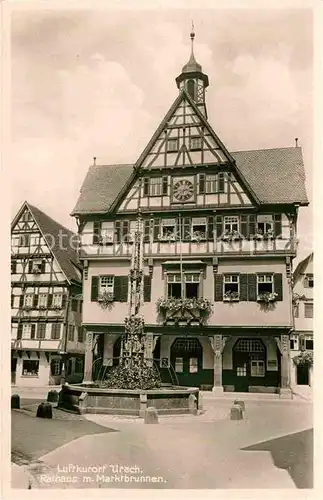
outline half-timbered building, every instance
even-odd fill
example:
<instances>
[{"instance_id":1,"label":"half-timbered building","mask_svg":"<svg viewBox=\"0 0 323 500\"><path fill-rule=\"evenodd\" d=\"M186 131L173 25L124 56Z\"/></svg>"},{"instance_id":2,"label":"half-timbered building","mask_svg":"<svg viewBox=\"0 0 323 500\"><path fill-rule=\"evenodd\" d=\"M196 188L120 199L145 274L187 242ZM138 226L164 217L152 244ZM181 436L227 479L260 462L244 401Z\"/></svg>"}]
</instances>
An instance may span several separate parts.
<instances>
[{"instance_id":1,"label":"half-timbered building","mask_svg":"<svg viewBox=\"0 0 323 500\"><path fill-rule=\"evenodd\" d=\"M81 267L77 257L77 236L37 208L25 201L12 223L11 234L11 308L12 312L11 339L11 373L12 383L18 386L43 386L60 384L63 376L72 381L82 380L84 363L84 341L81 323L82 293L82 276Z\"/></svg>"},{"instance_id":2,"label":"half-timbered building","mask_svg":"<svg viewBox=\"0 0 323 500\"><path fill-rule=\"evenodd\" d=\"M80 257L84 265L83 293L84 297L83 323L88 335L85 360L87 380L97 376L98 372L117 363L120 355L120 339L124 329L124 318L128 312L129 278L133 237L139 213L142 220L144 274L142 296L142 309L147 337L146 354L159 368L163 381L212 389L216 391L257 391L288 392L290 383L290 350L289 337L292 330L292 261L296 254L296 228L299 207L308 205L301 148L295 147L231 152L221 141L208 120L206 95L209 79L194 58L192 33L192 52L189 60L176 80L178 95L140 156L133 164L101 165L94 164L89 169L72 215L76 217L81 241Z\"/></svg>"},{"instance_id":3,"label":"half-timbered building","mask_svg":"<svg viewBox=\"0 0 323 500\"><path fill-rule=\"evenodd\" d=\"M311 253L297 265L293 274L293 300L294 322L294 330L290 338L291 360L291 382L292 386L303 385L312 385L312 374L313 370L312 366L313 358L314 339L313 334L314 300L314 280L313 253Z\"/></svg>"}]
</instances>

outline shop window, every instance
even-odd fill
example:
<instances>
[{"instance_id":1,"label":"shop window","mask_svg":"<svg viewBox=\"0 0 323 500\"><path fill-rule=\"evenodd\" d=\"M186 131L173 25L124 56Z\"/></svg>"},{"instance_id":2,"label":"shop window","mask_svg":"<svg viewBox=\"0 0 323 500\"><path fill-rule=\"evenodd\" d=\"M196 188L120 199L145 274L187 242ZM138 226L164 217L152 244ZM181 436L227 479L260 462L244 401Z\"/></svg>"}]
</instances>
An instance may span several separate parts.
<instances>
[{"instance_id":1,"label":"shop window","mask_svg":"<svg viewBox=\"0 0 323 500\"><path fill-rule=\"evenodd\" d=\"M234 300L239 300L239 275L224 275L223 286L223 298L225 301Z\"/></svg>"},{"instance_id":2,"label":"shop window","mask_svg":"<svg viewBox=\"0 0 323 500\"><path fill-rule=\"evenodd\" d=\"M299 350L299 339L298 335L291 335L290 338L290 349L293 350Z\"/></svg>"},{"instance_id":3,"label":"shop window","mask_svg":"<svg viewBox=\"0 0 323 500\"><path fill-rule=\"evenodd\" d=\"M305 303L304 306L304 310L305 318L313 318L313 303Z\"/></svg>"},{"instance_id":4,"label":"shop window","mask_svg":"<svg viewBox=\"0 0 323 500\"><path fill-rule=\"evenodd\" d=\"M260 340L256 339L241 339L234 345L234 350L238 351L249 352L259 352L264 351L264 346Z\"/></svg>"},{"instance_id":5,"label":"shop window","mask_svg":"<svg viewBox=\"0 0 323 500\"><path fill-rule=\"evenodd\" d=\"M39 369L39 362L37 359L36 361L32 360L23 360L23 366L22 370L23 376L25 376L38 377Z\"/></svg>"},{"instance_id":6,"label":"shop window","mask_svg":"<svg viewBox=\"0 0 323 500\"><path fill-rule=\"evenodd\" d=\"M252 357L251 362L251 376L256 377L264 377L265 375L265 367L264 360L262 359L253 359Z\"/></svg>"},{"instance_id":7,"label":"shop window","mask_svg":"<svg viewBox=\"0 0 323 500\"><path fill-rule=\"evenodd\" d=\"M198 371L198 358L190 358L189 361L189 373L197 373Z\"/></svg>"},{"instance_id":8,"label":"shop window","mask_svg":"<svg viewBox=\"0 0 323 500\"><path fill-rule=\"evenodd\" d=\"M62 371L62 363L61 359L60 359L56 358L58 359L53 359L51 362L51 375L54 376L60 376Z\"/></svg>"},{"instance_id":9,"label":"shop window","mask_svg":"<svg viewBox=\"0 0 323 500\"><path fill-rule=\"evenodd\" d=\"M183 359L181 356L180 358L176 358L175 361L175 372L178 373L182 373L183 371Z\"/></svg>"},{"instance_id":10,"label":"shop window","mask_svg":"<svg viewBox=\"0 0 323 500\"><path fill-rule=\"evenodd\" d=\"M264 293L273 293L273 275L259 275L261 274L257 275L257 294L258 296Z\"/></svg>"},{"instance_id":11,"label":"shop window","mask_svg":"<svg viewBox=\"0 0 323 500\"><path fill-rule=\"evenodd\" d=\"M207 235L207 222L206 217L199 218L193 217L192 220L192 227L191 234L192 234L191 238L192 240L196 239L201 240L199 239L205 240Z\"/></svg>"}]
</instances>

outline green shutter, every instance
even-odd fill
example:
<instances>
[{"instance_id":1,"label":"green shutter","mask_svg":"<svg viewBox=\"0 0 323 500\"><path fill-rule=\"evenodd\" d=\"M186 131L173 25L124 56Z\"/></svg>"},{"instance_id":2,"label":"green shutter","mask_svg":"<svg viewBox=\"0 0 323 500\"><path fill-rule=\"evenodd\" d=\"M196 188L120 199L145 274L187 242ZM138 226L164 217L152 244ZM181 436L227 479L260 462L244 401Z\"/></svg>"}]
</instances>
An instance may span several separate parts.
<instances>
[{"instance_id":1,"label":"green shutter","mask_svg":"<svg viewBox=\"0 0 323 500\"><path fill-rule=\"evenodd\" d=\"M185 241L189 241L191 238L191 218L189 217L184 217L182 220L182 240Z\"/></svg>"},{"instance_id":2,"label":"green shutter","mask_svg":"<svg viewBox=\"0 0 323 500\"><path fill-rule=\"evenodd\" d=\"M128 276L115 276L114 279L114 297L115 301L120 302L127 302L128 298Z\"/></svg>"},{"instance_id":3,"label":"green shutter","mask_svg":"<svg viewBox=\"0 0 323 500\"><path fill-rule=\"evenodd\" d=\"M282 225L281 214L275 214L274 217L274 234L276 238L281 238L282 236Z\"/></svg>"},{"instance_id":4,"label":"green shutter","mask_svg":"<svg viewBox=\"0 0 323 500\"><path fill-rule=\"evenodd\" d=\"M283 299L283 291L282 274L280 273L275 273L274 276L274 292L278 295L276 300L278 301L282 301Z\"/></svg>"},{"instance_id":5,"label":"green shutter","mask_svg":"<svg viewBox=\"0 0 323 500\"><path fill-rule=\"evenodd\" d=\"M98 276L94 276L92 277L91 286L91 301L97 301L98 297L99 279L99 277Z\"/></svg>"},{"instance_id":6,"label":"green shutter","mask_svg":"<svg viewBox=\"0 0 323 500\"><path fill-rule=\"evenodd\" d=\"M123 220L122 223L122 242L127 242L128 240L127 236L129 235L129 220Z\"/></svg>"},{"instance_id":7,"label":"green shutter","mask_svg":"<svg viewBox=\"0 0 323 500\"><path fill-rule=\"evenodd\" d=\"M204 194L205 192L205 174L199 174L199 194Z\"/></svg>"},{"instance_id":8,"label":"green shutter","mask_svg":"<svg viewBox=\"0 0 323 500\"><path fill-rule=\"evenodd\" d=\"M213 240L214 238L214 218L213 216L209 216L207 219L207 239L209 240Z\"/></svg>"},{"instance_id":9,"label":"green shutter","mask_svg":"<svg viewBox=\"0 0 323 500\"><path fill-rule=\"evenodd\" d=\"M167 195L168 193L168 176L163 176L162 181L162 193L163 195Z\"/></svg>"},{"instance_id":10,"label":"green shutter","mask_svg":"<svg viewBox=\"0 0 323 500\"><path fill-rule=\"evenodd\" d=\"M248 233L248 216L244 215L241 215L240 218L240 233L243 238L248 238L249 234Z\"/></svg>"},{"instance_id":11,"label":"green shutter","mask_svg":"<svg viewBox=\"0 0 323 500\"><path fill-rule=\"evenodd\" d=\"M256 301L257 299L257 275L255 274L249 274L248 277L248 301Z\"/></svg>"},{"instance_id":12,"label":"green shutter","mask_svg":"<svg viewBox=\"0 0 323 500\"><path fill-rule=\"evenodd\" d=\"M249 215L249 236L250 238L256 234L256 219L255 215Z\"/></svg>"},{"instance_id":13,"label":"green shutter","mask_svg":"<svg viewBox=\"0 0 323 500\"><path fill-rule=\"evenodd\" d=\"M151 302L151 276L148 275L144 275L144 302Z\"/></svg>"},{"instance_id":14,"label":"green shutter","mask_svg":"<svg viewBox=\"0 0 323 500\"><path fill-rule=\"evenodd\" d=\"M33 308L37 308L38 304L38 296L36 293L33 298Z\"/></svg>"},{"instance_id":15,"label":"green shutter","mask_svg":"<svg viewBox=\"0 0 323 500\"><path fill-rule=\"evenodd\" d=\"M33 261L31 260L29 260L28 265L28 273L32 273L33 263Z\"/></svg>"},{"instance_id":16,"label":"green shutter","mask_svg":"<svg viewBox=\"0 0 323 500\"><path fill-rule=\"evenodd\" d=\"M215 219L216 219L216 237L218 241L222 236L223 234L223 218L221 215L217 215Z\"/></svg>"},{"instance_id":17,"label":"green shutter","mask_svg":"<svg viewBox=\"0 0 323 500\"><path fill-rule=\"evenodd\" d=\"M214 300L217 301L223 301L223 275L221 274L217 274L215 275L214 290Z\"/></svg>"},{"instance_id":18,"label":"green shutter","mask_svg":"<svg viewBox=\"0 0 323 500\"><path fill-rule=\"evenodd\" d=\"M31 339L34 339L35 338L36 328L36 324L32 324L31 327Z\"/></svg>"},{"instance_id":19,"label":"green shutter","mask_svg":"<svg viewBox=\"0 0 323 500\"><path fill-rule=\"evenodd\" d=\"M22 293L19 298L19 308L22 308L24 304L24 296Z\"/></svg>"},{"instance_id":20,"label":"green shutter","mask_svg":"<svg viewBox=\"0 0 323 500\"><path fill-rule=\"evenodd\" d=\"M242 301L248 301L248 275L246 274L240 274L239 279L239 285L240 289L239 300Z\"/></svg>"},{"instance_id":21,"label":"green shutter","mask_svg":"<svg viewBox=\"0 0 323 500\"><path fill-rule=\"evenodd\" d=\"M62 308L64 309L66 305L67 299L66 295L64 294L63 293L62 300Z\"/></svg>"},{"instance_id":22,"label":"green shutter","mask_svg":"<svg viewBox=\"0 0 323 500\"><path fill-rule=\"evenodd\" d=\"M93 227L93 244L99 244L100 235L101 229L101 222L95 221L94 220Z\"/></svg>"},{"instance_id":23,"label":"green shutter","mask_svg":"<svg viewBox=\"0 0 323 500\"><path fill-rule=\"evenodd\" d=\"M145 219L144 222L144 242L150 243L150 219Z\"/></svg>"},{"instance_id":24,"label":"green shutter","mask_svg":"<svg viewBox=\"0 0 323 500\"><path fill-rule=\"evenodd\" d=\"M120 243L121 241L121 224L120 220L116 220L118 221L115 221L115 231L116 239L116 243Z\"/></svg>"},{"instance_id":25,"label":"green shutter","mask_svg":"<svg viewBox=\"0 0 323 500\"><path fill-rule=\"evenodd\" d=\"M17 340L20 340L22 338L23 324L21 323L18 324L17 336Z\"/></svg>"},{"instance_id":26,"label":"green shutter","mask_svg":"<svg viewBox=\"0 0 323 500\"><path fill-rule=\"evenodd\" d=\"M47 307L48 309L51 308L52 304L53 296L53 294L49 294L48 296Z\"/></svg>"},{"instance_id":27,"label":"green shutter","mask_svg":"<svg viewBox=\"0 0 323 500\"><path fill-rule=\"evenodd\" d=\"M154 219L154 241L158 241L158 236L160 232L160 220L161 219L158 218Z\"/></svg>"}]
</instances>

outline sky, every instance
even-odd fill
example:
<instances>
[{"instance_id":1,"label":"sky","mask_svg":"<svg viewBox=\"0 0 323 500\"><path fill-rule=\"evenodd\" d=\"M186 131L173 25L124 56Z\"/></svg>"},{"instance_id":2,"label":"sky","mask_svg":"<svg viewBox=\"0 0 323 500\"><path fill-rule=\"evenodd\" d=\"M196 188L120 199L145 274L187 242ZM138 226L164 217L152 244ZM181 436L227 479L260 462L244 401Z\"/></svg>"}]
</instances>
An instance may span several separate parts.
<instances>
[{"instance_id":1,"label":"sky","mask_svg":"<svg viewBox=\"0 0 323 500\"><path fill-rule=\"evenodd\" d=\"M76 232L76 222L69 215L75 206L84 177L95 155L98 164L134 163L179 93L175 81L190 54L190 33L192 17L195 25L195 57L211 81L206 96L209 122L229 151L283 147L294 147L296 136L303 151L309 200L312 201L312 111L313 67L312 14L310 9L200 9L179 9L147 10L108 11L90 10L17 10L12 13L11 34L11 91L12 95L11 118L11 181L12 219L25 199ZM298 232L300 240L298 258L304 258L312 249L312 206L300 209Z\"/></svg>"}]
</instances>

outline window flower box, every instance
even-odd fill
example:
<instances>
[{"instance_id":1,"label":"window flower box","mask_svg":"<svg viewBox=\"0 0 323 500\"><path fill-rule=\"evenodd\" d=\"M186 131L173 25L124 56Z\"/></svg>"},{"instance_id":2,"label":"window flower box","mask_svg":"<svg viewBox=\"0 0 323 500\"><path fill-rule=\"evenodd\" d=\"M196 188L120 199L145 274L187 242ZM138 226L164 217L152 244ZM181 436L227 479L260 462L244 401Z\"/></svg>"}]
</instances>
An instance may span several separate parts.
<instances>
[{"instance_id":1,"label":"window flower box","mask_svg":"<svg viewBox=\"0 0 323 500\"><path fill-rule=\"evenodd\" d=\"M302 353L297 356L293 357L293 361L296 366L300 365L304 365L311 366L313 365L314 358L313 360L313 351L303 351Z\"/></svg>"},{"instance_id":2,"label":"window flower box","mask_svg":"<svg viewBox=\"0 0 323 500\"><path fill-rule=\"evenodd\" d=\"M191 236L191 241L194 242L201 243L199 242L204 241L206 240L206 236L205 233L198 231L194 231Z\"/></svg>"},{"instance_id":3,"label":"window flower box","mask_svg":"<svg viewBox=\"0 0 323 500\"><path fill-rule=\"evenodd\" d=\"M41 269L39 267L35 267L33 268L32 269L32 273L35 274L41 274Z\"/></svg>"},{"instance_id":4,"label":"window flower box","mask_svg":"<svg viewBox=\"0 0 323 500\"><path fill-rule=\"evenodd\" d=\"M181 309L193 310L197 310L202 311L206 313L210 313L212 309L212 304L208 299L202 298L160 298L157 302L157 309L160 311L175 311Z\"/></svg>"},{"instance_id":5,"label":"window flower box","mask_svg":"<svg viewBox=\"0 0 323 500\"><path fill-rule=\"evenodd\" d=\"M237 231L227 231L223 234L222 239L222 240L226 242L230 242L237 241L241 239L241 236L239 232Z\"/></svg>"},{"instance_id":6,"label":"window flower box","mask_svg":"<svg viewBox=\"0 0 323 500\"><path fill-rule=\"evenodd\" d=\"M273 240L274 238L274 236L273 231L269 230L270 231L265 232L263 236L263 239L266 240Z\"/></svg>"},{"instance_id":7,"label":"window flower box","mask_svg":"<svg viewBox=\"0 0 323 500\"><path fill-rule=\"evenodd\" d=\"M23 308L25 311L30 311L34 308L30 305L24 305Z\"/></svg>"},{"instance_id":8,"label":"window flower box","mask_svg":"<svg viewBox=\"0 0 323 500\"><path fill-rule=\"evenodd\" d=\"M174 232L173 234L163 235L164 234L159 234L158 236L158 240L162 242L166 242L175 241L177 240L177 236Z\"/></svg>"},{"instance_id":9,"label":"window flower box","mask_svg":"<svg viewBox=\"0 0 323 500\"><path fill-rule=\"evenodd\" d=\"M239 301L239 293L237 292L231 291L227 291L229 292L224 293L223 300L226 301L230 302L235 301Z\"/></svg>"},{"instance_id":10,"label":"window flower box","mask_svg":"<svg viewBox=\"0 0 323 500\"><path fill-rule=\"evenodd\" d=\"M112 292L104 292L99 295L98 300L103 307L105 307L114 302L114 296Z\"/></svg>"},{"instance_id":11,"label":"window flower box","mask_svg":"<svg viewBox=\"0 0 323 500\"><path fill-rule=\"evenodd\" d=\"M278 294L273 292L266 292L259 294L257 300L258 302L262 302L267 304L275 302L277 300Z\"/></svg>"},{"instance_id":12,"label":"window flower box","mask_svg":"<svg viewBox=\"0 0 323 500\"><path fill-rule=\"evenodd\" d=\"M45 305L39 305L38 308L40 311L43 311L47 309L47 306Z\"/></svg>"}]
</instances>

